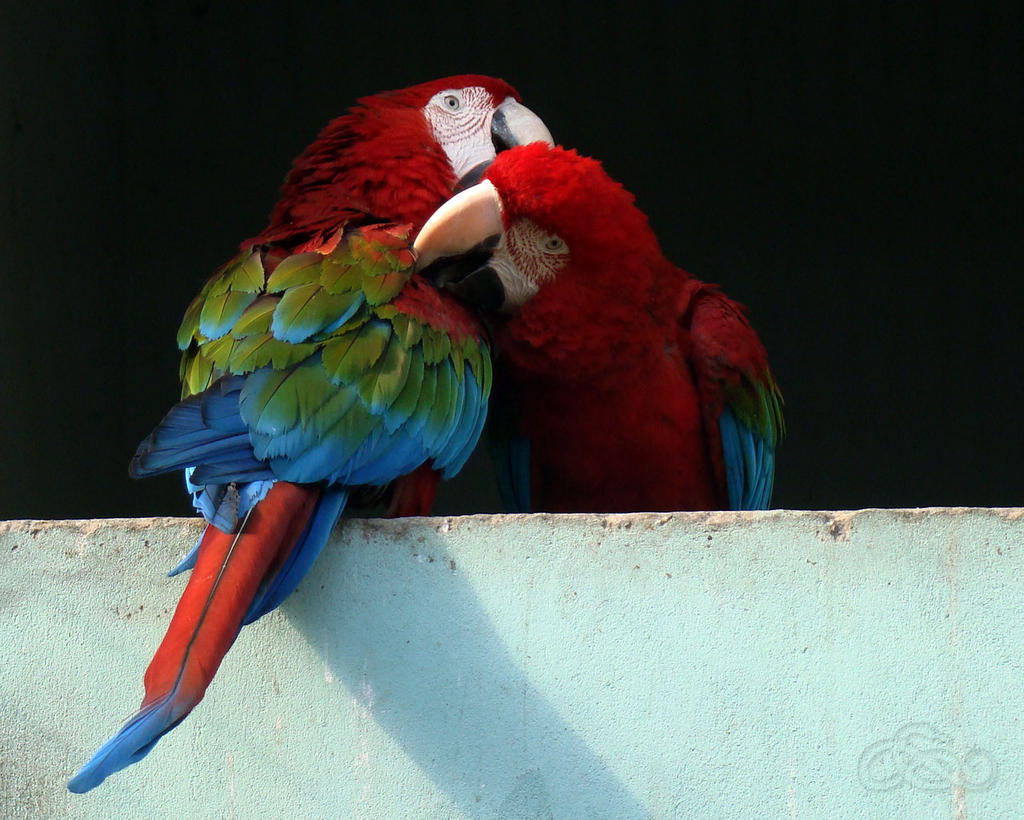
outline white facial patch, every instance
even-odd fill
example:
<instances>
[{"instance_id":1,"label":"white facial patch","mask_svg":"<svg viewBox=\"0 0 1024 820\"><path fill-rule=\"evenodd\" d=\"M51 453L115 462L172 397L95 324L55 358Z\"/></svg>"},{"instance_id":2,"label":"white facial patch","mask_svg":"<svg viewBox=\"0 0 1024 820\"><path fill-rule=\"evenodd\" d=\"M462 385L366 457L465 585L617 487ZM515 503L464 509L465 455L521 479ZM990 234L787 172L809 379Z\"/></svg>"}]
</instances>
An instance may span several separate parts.
<instances>
[{"instance_id":1,"label":"white facial patch","mask_svg":"<svg viewBox=\"0 0 1024 820\"><path fill-rule=\"evenodd\" d=\"M492 254L491 266L499 277L505 290L506 300L503 310L507 312L514 310L522 305L535 295L543 284L554 279L559 271L569 260L569 247L560 237L544 229L529 219L517 219L503 235L500 243Z\"/></svg>"},{"instance_id":2,"label":"white facial patch","mask_svg":"<svg viewBox=\"0 0 1024 820\"><path fill-rule=\"evenodd\" d=\"M490 128L495 106L490 92L481 87L475 86L465 88L444 90L432 96L423 110L433 135L448 157L456 177L460 178L482 162L493 160L496 154L491 138Z\"/></svg>"},{"instance_id":3,"label":"white facial patch","mask_svg":"<svg viewBox=\"0 0 1024 820\"><path fill-rule=\"evenodd\" d=\"M504 233L498 245L492 252L489 266L495 273L501 282L504 291L505 299L500 312L512 313L534 296L539 291L539 286L522 272L510 254L507 240L509 235Z\"/></svg>"},{"instance_id":4,"label":"white facial patch","mask_svg":"<svg viewBox=\"0 0 1024 820\"><path fill-rule=\"evenodd\" d=\"M522 273L532 281L539 285L554 278L558 270L566 264L569 254L568 246L560 237L542 228L530 219L517 219L507 232L509 252Z\"/></svg>"}]
</instances>

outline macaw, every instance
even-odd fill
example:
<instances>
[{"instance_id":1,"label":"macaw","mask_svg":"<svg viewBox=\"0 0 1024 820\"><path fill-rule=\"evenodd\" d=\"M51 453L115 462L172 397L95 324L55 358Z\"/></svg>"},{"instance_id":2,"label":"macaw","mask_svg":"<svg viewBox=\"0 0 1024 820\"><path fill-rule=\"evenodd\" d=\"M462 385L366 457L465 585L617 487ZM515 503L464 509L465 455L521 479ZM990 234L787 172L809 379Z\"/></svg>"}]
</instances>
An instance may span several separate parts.
<instances>
[{"instance_id":1,"label":"macaw","mask_svg":"<svg viewBox=\"0 0 1024 820\"><path fill-rule=\"evenodd\" d=\"M608 176L597 161L560 148L534 144L504 152L489 166L481 182L452 198L431 217L415 240L419 269L447 290L490 313L496 358L492 420L503 413L506 432L498 437L500 485L507 504L518 511L597 512L767 508L772 490L776 445L783 432L782 399L763 346L741 307L714 285L702 282L666 260L644 214L636 207L633 196Z\"/></svg>"},{"instance_id":2,"label":"macaw","mask_svg":"<svg viewBox=\"0 0 1024 820\"><path fill-rule=\"evenodd\" d=\"M436 475L448 477L459 471L481 434L491 383L490 353L482 325L461 303L413 273L412 237L432 211L452 194L461 179L473 181L498 150L536 139L552 141L548 130L505 82L469 74L368 97L328 126L294 163L267 228L211 277L187 310L180 328L182 399L140 445L129 470L136 478L183 468L195 504L209 523L195 550L171 574L192 567L192 573L163 640L145 674L145 696L138 712L89 760L67 787L82 793L143 756L197 705L240 629L280 604L309 570L354 491L422 473L427 480L411 483L411 506L430 506Z\"/></svg>"}]
</instances>

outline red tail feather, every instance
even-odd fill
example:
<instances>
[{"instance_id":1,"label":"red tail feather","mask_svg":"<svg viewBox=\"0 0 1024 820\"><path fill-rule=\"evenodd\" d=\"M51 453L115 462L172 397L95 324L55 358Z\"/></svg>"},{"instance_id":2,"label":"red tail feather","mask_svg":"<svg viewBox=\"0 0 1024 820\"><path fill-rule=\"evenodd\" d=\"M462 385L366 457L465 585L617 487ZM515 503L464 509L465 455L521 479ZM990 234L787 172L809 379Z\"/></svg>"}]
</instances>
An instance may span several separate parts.
<instances>
[{"instance_id":1,"label":"red tail feather","mask_svg":"<svg viewBox=\"0 0 1024 820\"><path fill-rule=\"evenodd\" d=\"M429 516L438 490L441 473L433 469L433 461L427 461L415 470L393 481L391 499L386 512L387 517Z\"/></svg>"},{"instance_id":2,"label":"red tail feather","mask_svg":"<svg viewBox=\"0 0 1024 820\"><path fill-rule=\"evenodd\" d=\"M145 674L145 697L142 708L177 689L175 700L188 702L190 709L201 700L219 665L238 633L242 620L262 581L274 566L279 565L301 535L319 496L319 489L279 481L254 509L238 534L226 534L212 526L208 526L199 550L198 558L163 640Z\"/></svg>"}]
</instances>

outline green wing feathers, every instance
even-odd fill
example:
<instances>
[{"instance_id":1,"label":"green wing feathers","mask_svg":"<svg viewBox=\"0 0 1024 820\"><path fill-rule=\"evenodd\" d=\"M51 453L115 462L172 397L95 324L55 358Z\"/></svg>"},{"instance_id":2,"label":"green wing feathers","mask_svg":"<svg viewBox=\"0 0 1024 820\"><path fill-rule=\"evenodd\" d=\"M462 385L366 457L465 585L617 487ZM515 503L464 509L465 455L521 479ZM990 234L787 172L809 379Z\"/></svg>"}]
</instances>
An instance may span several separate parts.
<instances>
[{"instance_id":1,"label":"green wing feathers","mask_svg":"<svg viewBox=\"0 0 1024 820\"><path fill-rule=\"evenodd\" d=\"M389 226L348 231L322 250L276 259L263 248L247 249L218 270L189 307L178 332L184 397L196 395L227 374L249 376L243 399L243 417L253 433L259 458L295 458L322 437L337 439L330 459L348 455L377 432L413 436L429 451L454 460L459 440L471 448L480 431L492 380L490 352L481 334L446 329L402 310L393 302L411 280L413 261L408 228Z\"/></svg>"},{"instance_id":2,"label":"green wing feathers","mask_svg":"<svg viewBox=\"0 0 1024 820\"><path fill-rule=\"evenodd\" d=\"M339 234L335 242L325 246L330 252L317 251L289 256L273 265L260 247L247 249L219 269L204 286L186 312L176 339L183 354L180 372L183 384L183 398L200 392L224 374L246 374L268 364L281 369L309 357L321 342L350 333L374 317L374 308L383 307L402 291L411 274L414 257L408 247L410 230L402 226L384 226ZM398 319L398 334L408 347L418 342L422 330Z\"/></svg>"}]
</instances>

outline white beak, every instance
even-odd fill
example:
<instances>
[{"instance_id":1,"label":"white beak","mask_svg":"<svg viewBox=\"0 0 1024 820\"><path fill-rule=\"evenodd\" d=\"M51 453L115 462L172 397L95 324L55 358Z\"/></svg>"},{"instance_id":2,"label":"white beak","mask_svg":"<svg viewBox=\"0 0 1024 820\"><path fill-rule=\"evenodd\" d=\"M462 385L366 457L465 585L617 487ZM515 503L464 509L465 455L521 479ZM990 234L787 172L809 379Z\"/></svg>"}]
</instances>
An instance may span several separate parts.
<instances>
[{"instance_id":1,"label":"white beak","mask_svg":"<svg viewBox=\"0 0 1024 820\"><path fill-rule=\"evenodd\" d=\"M440 207L429 219L419 233L412 247L417 255L416 269L421 271L440 258L460 256L489 241L497 243L504 231L501 200L495 188L487 179L454 196Z\"/></svg>"},{"instance_id":2,"label":"white beak","mask_svg":"<svg viewBox=\"0 0 1024 820\"><path fill-rule=\"evenodd\" d=\"M496 109L493 115L491 127L492 139L497 150L539 142L543 142L550 146L554 146L552 135L542 120L526 106L509 97L504 100Z\"/></svg>"}]
</instances>

